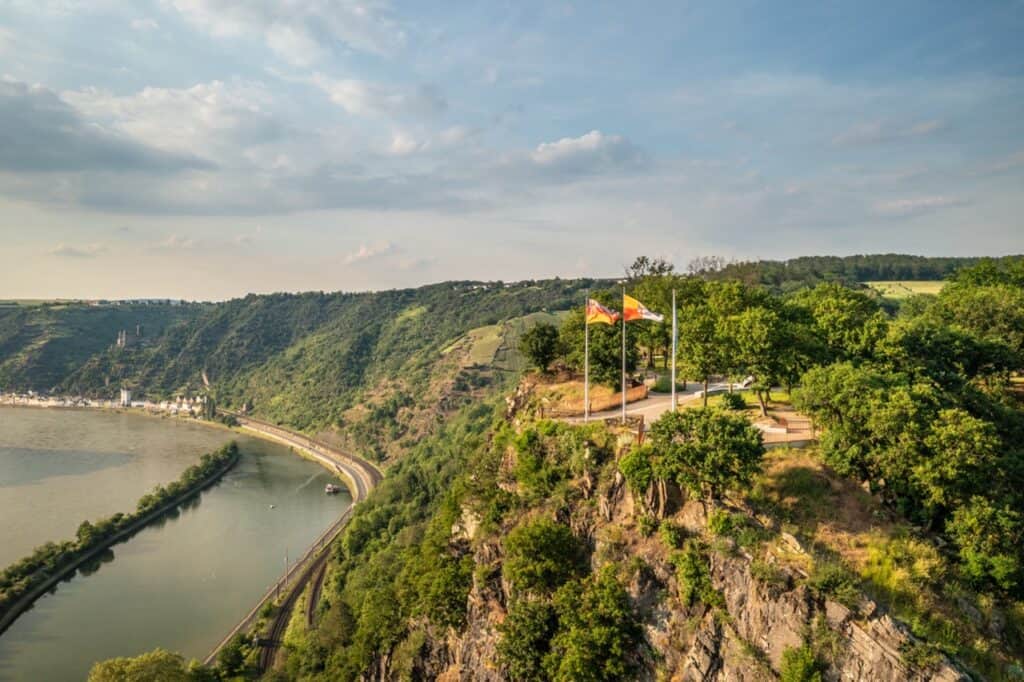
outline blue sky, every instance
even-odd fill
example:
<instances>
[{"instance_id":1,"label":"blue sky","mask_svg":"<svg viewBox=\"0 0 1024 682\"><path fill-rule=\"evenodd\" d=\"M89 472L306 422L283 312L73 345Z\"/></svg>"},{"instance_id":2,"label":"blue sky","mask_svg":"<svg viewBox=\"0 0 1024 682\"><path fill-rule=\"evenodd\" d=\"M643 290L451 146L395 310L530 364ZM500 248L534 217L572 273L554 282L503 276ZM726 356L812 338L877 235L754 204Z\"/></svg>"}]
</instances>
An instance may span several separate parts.
<instances>
[{"instance_id":1,"label":"blue sky","mask_svg":"<svg viewBox=\"0 0 1024 682\"><path fill-rule=\"evenodd\" d=\"M967 2L462 3L230 0L0 0L0 297L174 296L215 299L262 291L390 288L456 278L494 279L617 274L637 254L661 255L683 266L696 255L761 258L896 251L946 256L1024 252L1024 2Z\"/></svg>"}]
</instances>

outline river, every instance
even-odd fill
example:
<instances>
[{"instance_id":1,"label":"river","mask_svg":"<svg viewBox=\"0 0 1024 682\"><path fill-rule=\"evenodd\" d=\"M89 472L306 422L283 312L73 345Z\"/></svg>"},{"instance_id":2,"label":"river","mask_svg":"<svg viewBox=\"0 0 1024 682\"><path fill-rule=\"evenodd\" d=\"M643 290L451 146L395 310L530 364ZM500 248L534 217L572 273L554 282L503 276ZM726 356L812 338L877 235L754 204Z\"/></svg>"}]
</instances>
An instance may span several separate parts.
<instances>
[{"instance_id":1,"label":"river","mask_svg":"<svg viewBox=\"0 0 1024 682\"><path fill-rule=\"evenodd\" d=\"M351 502L347 494L325 496L323 486L334 478L318 465L289 452L285 446L189 422L125 413L78 410L0 408L0 563L6 565L45 541L72 538L79 522L131 510L139 497L157 484L171 482L203 453L216 449L232 438L238 441L243 457L221 482L176 515L146 529L113 549L114 558L92 575L75 577L38 601L0 637L0 680L83 680L94 661L110 657L134 655L160 646L201 660L285 569L285 555L296 559Z\"/></svg>"}]
</instances>

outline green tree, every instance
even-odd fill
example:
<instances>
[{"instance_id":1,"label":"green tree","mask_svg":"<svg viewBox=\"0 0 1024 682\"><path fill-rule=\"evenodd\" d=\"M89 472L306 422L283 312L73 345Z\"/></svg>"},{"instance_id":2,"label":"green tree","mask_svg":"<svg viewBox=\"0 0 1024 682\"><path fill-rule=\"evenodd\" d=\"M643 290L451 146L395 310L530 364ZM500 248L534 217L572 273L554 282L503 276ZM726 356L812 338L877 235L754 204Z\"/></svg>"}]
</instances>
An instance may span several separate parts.
<instances>
[{"instance_id":1,"label":"green tree","mask_svg":"<svg viewBox=\"0 0 1024 682\"><path fill-rule=\"evenodd\" d=\"M1019 594L1024 584L1024 568L1021 548L1024 544L1024 518L1021 513L1007 506L999 506L983 496L973 496L968 503L955 511L947 530L958 546L964 572L975 583L981 585L993 585L1003 590Z\"/></svg>"},{"instance_id":2,"label":"green tree","mask_svg":"<svg viewBox=\"0 0 1024 682\"><path fill-rule=\"evenodd\" d=\"M88 682L124 682L133 681L188 682L195 679L188 669L182 656L160 649L130 658L114 658L95 664L89 673Z\"/></svg>"},{"instance_id":3,"label":"green tree","mask_svg":"<svg viewBox=\"0 0 1024 682\"><path fill-rule=\"evenodd\" d=\"M522 335L518 348L539 371L546 372L552 361L557 357L559 349L559 331L554 325L546 323L539 323Z\"/></svg>"},{"instance_id":4,"label":"green tree","mask_svg":"<svg viewBox=\"0 0 1024 682\"><path fill-rule=\"evenodd\" d=\"M590 364L591 382L602 384L618 390L621 383L621 364L622 350L621 323L611 325L603 324L589 324ZM580 307L569 313L562 326L560 333L561 346L565 353L567 365L580 372L584 369L584 313ZM626 360L627 373L636 370L638 356L637 345L637 336L632 325L627 333ZM594 298L614 310L621 308L621 299L612 294L606 293L595 294Z\"/></svg>"},{"instance_id":5,"label":"green tree","mask_svg":"<svg viewBox=\"0 0 1024 682\"><path fill-rule=\"evenodd\" d=\"M742 417L707 408L665 413L651 428L651 444L658 456L654 465L655 477L671 480L696 495L718 500L726 490L748 485L759 470L764 451L761 433Z\"/></svg>"},{"instance_id":6,"label":"green tree","mask_svg":"<svg viewBox=\"0 0 1024 682\"><path fill-rule=\"evenodd\" d=\"M749 308L729 319L727 324L731 329L731 337L735 340L734 363L740 375L751 375L754 380L751 388L757 396L762 415L767 417L767 401L772 387L782 377L785 350L789 344L789 339L784 328L784 322L780 315L773 310L758 306Z\"/></svg>"},{"instance_id":7,"label":"green tree","mask_svg":"<svg viewBox=\"0 0 1024 682\"><path fill-rule=\"evenodd\" d=\"M548 679L544 666L544 659L550 649L551 639L557 630L558 622L557 614L553 605L547 598L542 599L516 599L511 604L506 618L498 628L501 638L498 644L498 657L513 682L543 682Z\"/></svg>"},{"instance_id":8,"label":"green tree","mask_svg":"<svg viewBox=\"0 0 1024 682\"><path fill-rule=\"evenodd\" d=\"M944 323L966 329L980 339L1006 345L1013 353L1015 360L1015 370L1024 367L1024 288L1007 284L980 286L965 284L954 284L944 288L939 295L936 305L929 309L929 313L938 316Z\"/></svg>"},{"instance_id":9,"label":"green tree","mask_svg":"<svg viewBox=\"0 0 1024 682\"><path fill-rule=\"evenodd\" d=\"M966 503L974 493L978 493L991 489L991 473L996 470L1002 445L994 426L990 423L975 417L961 408L942 410L932 425L923 443L929 455L913 467L912 476L924 492L926 506L932 510L956 508Z\"/></svg>"},{"instance_id":10,"label":"green tree","mask_svg":"<svg viewBox=\"0 0 1024 682\"><path fill-rule=\"evenodd\" d=\"M571 578L581 573L583 569L583 552L580 543L572 533L569 527L546 518L540 518L521 525L511 531L504 542L506 556L503 567L505 577L519 593L545 593L554 590Z\"/></svg>"},{"instance_id":11,"label":"green tree","mask_svg":"<svg viewBox=\"0 0 1024 682\"><path fill-rule=\"evenodd\" d=\"M719 333L718 319L711 307L705 304L691 304L681 309L678 324L678 360L684 375L695 378L702 382L704 389L703 404L707 405L708 397L707 392L710 377L722 368L722 346Z\"/></svg>"},{"instance_id":12,"label":"green tree","mask_svg":"<svg viewBox=\"0 0 1024 682\"><path fill-rule=\"evenodd\" d=\"M631 679L638 659L638 649L642 641L642 632L625 588L616 578L614 566L606 566L598 573L581 582L573 581L561 588L554 598L559 620L558 633L551 639L551 650L544 661L551 680L557 682L599 682Z\"/></svg>"},{"instance_id":13,"label":"green tree","mask_svg":"<svg viewBox=\"0 0 1024 682\"><path fill-rule=\"evenodd\" d=\"M792 303L808 310L814 322L813 327L816 336L821 339L831 358L837 360L871 358L876 345L886 332L887 322L877 303L866 294L854 291L835 283L822 284L811 290L801 292L793 297Z\"/></svg>"}]
</instances>

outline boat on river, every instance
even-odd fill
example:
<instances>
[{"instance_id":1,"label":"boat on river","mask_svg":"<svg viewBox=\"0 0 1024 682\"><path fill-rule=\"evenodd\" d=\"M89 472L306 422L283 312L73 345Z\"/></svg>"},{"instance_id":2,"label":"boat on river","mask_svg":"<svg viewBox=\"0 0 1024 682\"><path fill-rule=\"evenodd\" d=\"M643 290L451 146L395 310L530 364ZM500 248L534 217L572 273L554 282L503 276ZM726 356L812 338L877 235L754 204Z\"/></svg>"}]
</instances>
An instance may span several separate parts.
<instances>
[{"instance_id":1,"label":"boat on river","mask_svg":"<svg viewBox=\"0 0 1024 682\"><path fill-rule=\"evenodd\" d=\"M329 495L337 494L337 493L341 492L341 487L331 483L327 483L325 487L325 493Z\"/></svg>"}]
</instances>

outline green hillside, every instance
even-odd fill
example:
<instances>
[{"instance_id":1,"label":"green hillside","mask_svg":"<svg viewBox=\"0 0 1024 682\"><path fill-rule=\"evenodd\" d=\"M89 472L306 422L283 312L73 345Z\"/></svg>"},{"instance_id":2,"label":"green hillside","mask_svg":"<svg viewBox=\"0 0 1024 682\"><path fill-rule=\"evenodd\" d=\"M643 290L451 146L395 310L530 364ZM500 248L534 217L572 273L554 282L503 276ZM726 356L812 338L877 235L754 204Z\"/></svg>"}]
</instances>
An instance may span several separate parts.
<instances>
[{"instance_id":1,"label":"green hillside","mask_svg":"<svg viewBox=\"0 0 1024 682\"><path fill-rule=\"evenodd\" d=\"M256 295L217 304L186 306L15 308L0 310L0 386L18 390L33 389L111 398L123 382L138 396L155 400L207 390L222 407L250 407L256 415L296 428L341 440L373 458L383 459L392 444L396 452L403 437L415 438L431 430L442 415L506 380L507 371L522 368L515 348L519 333L538 320L556 319L542 310L564 309L579 302L591 280L552 280L517 284L452 282L418 288L370 293L319 293ZM133 342L126 348L115 347L117 332L128 327ZM135 324L144 325L144 342L134 343ZM482 329L490 330L482 347L473 341Z\"/></svg>"},{"instance_id":2,"label":"green hillside","mask_svg":"<svg viewBox=\"0 0 1024 682\"><path fill-rule=\"evenodd\" d=\"M49 391L65 384L66 378L91 359L113 347L121 330L128 331L138 345L157 344L169 330L202 314L208 307L200 304L182 305L117 305L91 306L81 303L44 303L34 302L30 305L21 304L0 306L0 390L26 390ZM142 339L134 339L137 326L141 326Z\"/></svg>"}]
</instances>

